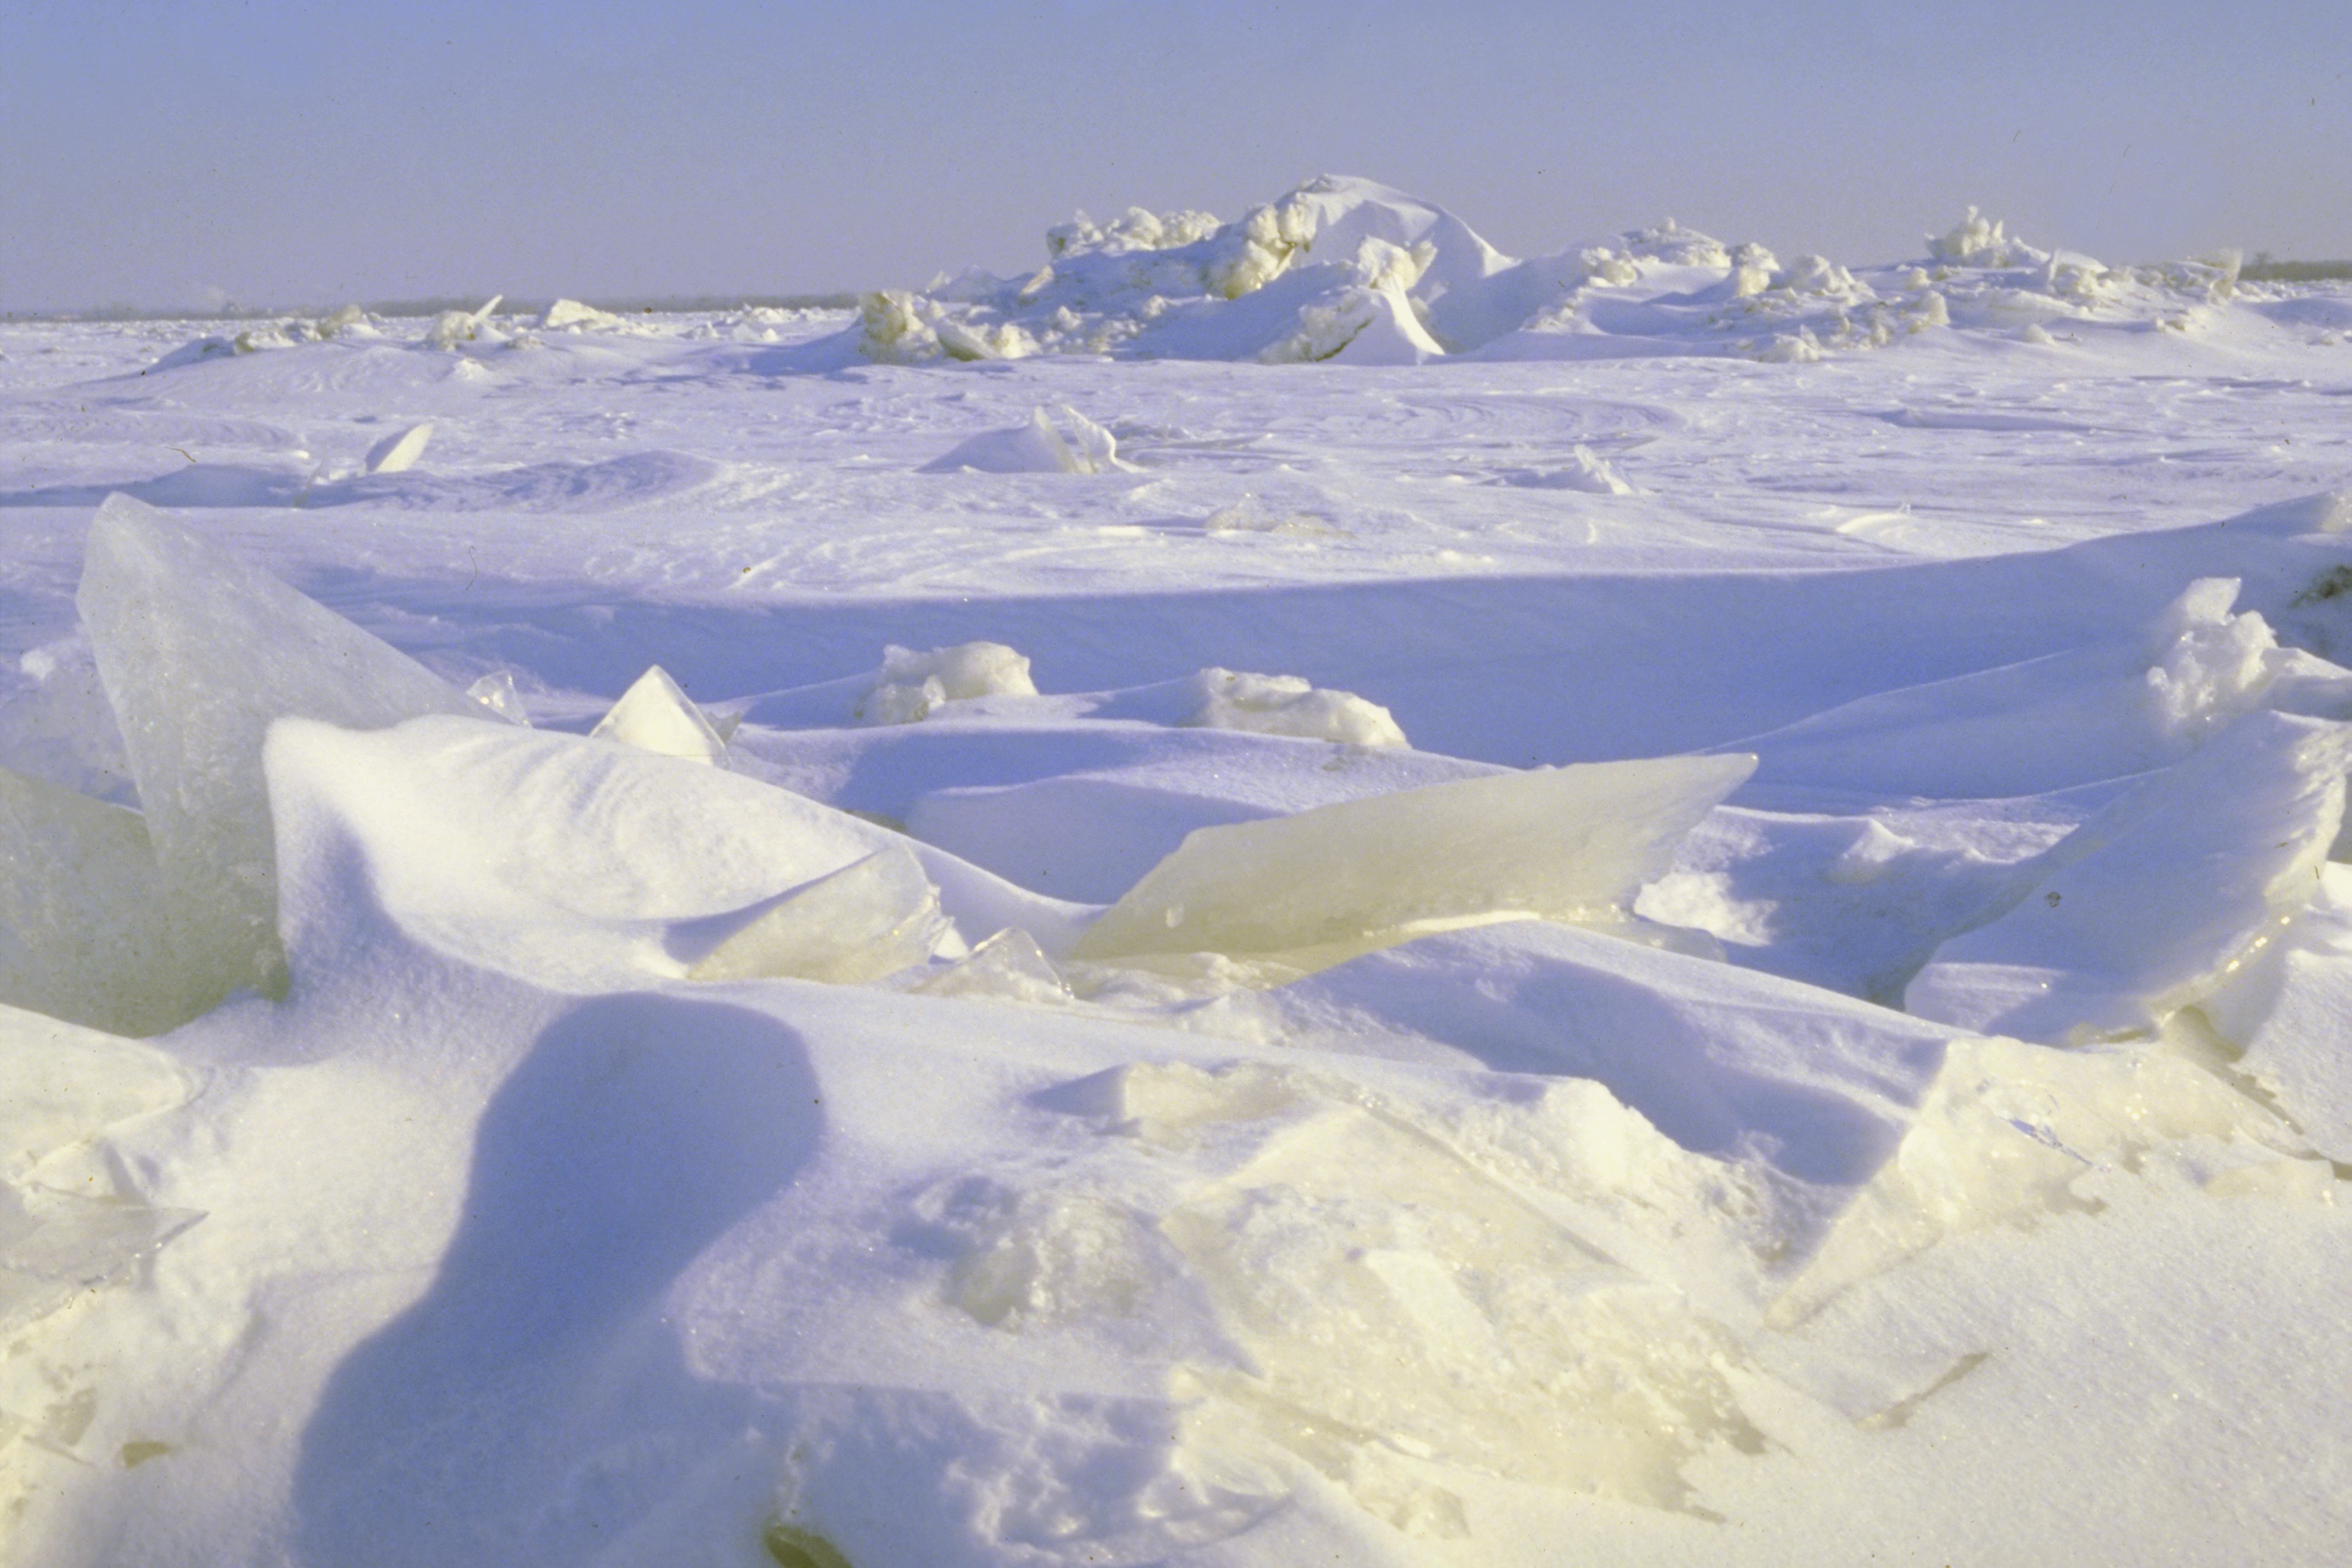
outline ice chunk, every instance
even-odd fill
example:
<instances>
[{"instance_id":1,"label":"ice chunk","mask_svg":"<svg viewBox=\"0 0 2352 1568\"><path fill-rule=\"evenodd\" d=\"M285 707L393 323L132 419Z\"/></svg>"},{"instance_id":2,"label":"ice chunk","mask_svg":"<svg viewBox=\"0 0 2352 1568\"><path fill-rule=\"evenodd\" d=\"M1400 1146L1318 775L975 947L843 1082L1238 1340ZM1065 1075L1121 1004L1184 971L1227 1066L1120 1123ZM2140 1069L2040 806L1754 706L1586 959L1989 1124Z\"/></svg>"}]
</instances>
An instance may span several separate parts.
<instances>
[{"instance_id":1,"label":"ice chunk","mask_svg":"<svg viewBox=\"0 0 2352 1568\"><path fill-rule=\"evenodd\" d=\"M707 981L794 977L845 984L873 980L929 960L947 930L938 890L908 848L892 846L781 897L711 950L688 971L689 978Z\"/></svg>"},{"instance_id":2,"label":"ice chunk","mask_svg":"<svg viewBox=\"0 0 2352 1568\"><path fill-rule=\"evenodd\" d=\"M262 742L271 721L292 714L367 730L429 712L484 717L482 707L407 657L154 509L119 494L109 498L93 520L77 601L110 701L119 719L153 845L173 969L189 981L185 1005L203 1007L240 985L278 992L286 975L276 927L274 847L261 764Z\"/></svg>"},{"instance_id":3,"label":"ice chunk","mask_svg":"<svg viewBox=\"0 0 2352 1568\"><path fill-rule=\"evenodd\" d=\"M856 719L868 724L900 724L921 721L947 702L996 695L1034 696L1038 692L1030 673L1030 660L1005 645L983 641L920 652L894 645L886 647L884 664L852 712Z\"/></svg>"},{"instance_id":4,"label":"ice chunk","mask_svg":"<svg viewBox=\"0 0 2352 1568\"><path fill-rule=\"evenodd\" d=\"M0 1002L121 1035L151 1036L184 1022L215 1000L205 976L172 946L149 830L139 814L0 769Z\"/></svg>"},{"instance_id":5,"label":"ice chunk","mask_svg":"<svg viewBox=\"0 0 2352 1568\"><path fill-rule=\"evenodd\" d=\"M1193 726L1324 740L1370 747L1407 747L1408 742L1388 709L1349 692L1314 688L1300 677L1258 675L1213 668L1200 671L1192 679L1201 704L1187 722Z\"/></svg>"},{"instance_id":6,"label":"ice chunk","mask_svg":"<svg viewBox=\"0 0 2352 1568\"><path fill-rule=\"evenodd\" d=\"M510 722L527 727L530 723L528 712L517 689L515 679L510 671L499 670L481 677L468 686L466 694L494 714Z\"/></svg>"},{"instance_id":7,"label":"ice chunk","mask_svg":"<svg viewBox=\"0 0 2352 1568\"><path fill-rule=\"evenodd\" d=\"M986 432L970 438L924 468L926 472L953 473L966 468L984 472L1057 472L1086 475L1133 470L1136 466L1118 458L1116 437L1108 430L1063 404L1059 426L1045 408L1034 409L1030 424L1014 429Z\"/></svg>"},{"instance_id":8,"label":"ice chunk","mask_svg":"<svg viewBox=\"0 0 2352 1568\"><path fill-rule=\"evenodd\" d=\"M629 688L592 731L592 738L626 744L656 753L714 764L725 752L726 742L708 717L661 667L655 664Z\"/></svg>"},{"instance_id":9,"label":"ice chunk","mask_svg":"<svg viewBox=\"0 0 2352 1568\"><path fill-rule=\"evenodd\" d=\"M551 303L542 313L538 324L542 330L610 329L626 324L624 318L574 300L560 299Z\"/></svg>"},{"instance_id":10,"label":"ice chunk","mask_svg":"<svg viewBox=\"0 0 2352 1568\"><path fill-rule=\"evenodd\" d=\"M1588 764L1438 784L1262 821L1197 829L1082 936L1076 954L1089 959L1198 952L1265 956L1330 949L1332 958L1420 930L1517 914L1576 922L1620 921L1641 884L1664 872L1681 837L1753 772L1753 757L1717 755Z\"/></svg>"},{"instance_id":11,"label":"ice chunk","mask_svg":"<svg viewBox=\"0 0 2352 1568\"><path fill-rule=\"evenodd\" d=\"M967 958L919 982L913 989L922 994L958 998L984 998L1047 1005L1070 1001L1072 993L1067 983L1028 931L1008 927L980 944Z\"/></svg>"},{"instance_id":12,"label":"ice chunk","mask_svg":"<svg viewBox=\"0 0 2352 1568\"><path fill-rule=\"evenodd\" d=\"M409 427L378 442L370 448L363 461L364 471L370 474L404 472L411 468L422 456L433 432L432 423L425 422Z\"/></svg>"},{"instance_id":13,"label":"ice chunk","mask_svg":"<svg viewBox=\"0 0 2352 1568\"><path fill-rule=\"evenodd\" d=\"M1944 942L1906 992L1907 1011L1973 1029L2055 1043L2126 1037L2151 1029L2168 1013L2199 998L2310 901L2344 815L2347 766L2352 766L2352 726L2262 711L2246 717L2186 761L2148 779L2093 817L2027 868L2032 890L2000 918Z\"/></svg>"},{"instance_id":14,"label":"ice chunk","mask_svg":"<svg viewBox=\"0 0 2352 1568\"><path fill-rule=\"evenodd\" d=\"M440 312L426 335L425 343L434 349L453 350L460 343L477 340L486 327L492 313L502 300L503 296L494 296L477 310L450 310Z\"/></svg>"},{"instance_id":15,"label":"ice chunk","mask_svg":"<svg viewBox=\"0 0 2352 1568\"><path fill-rule=\"evenodd\" d=\"M0 1178L17 1178L50 1154L87 1140L130 1118L182 1104L193 1091L193 1080L172 1057L153 1047L10 1006L0 1006Z\"/></svg>"}]
</instances>

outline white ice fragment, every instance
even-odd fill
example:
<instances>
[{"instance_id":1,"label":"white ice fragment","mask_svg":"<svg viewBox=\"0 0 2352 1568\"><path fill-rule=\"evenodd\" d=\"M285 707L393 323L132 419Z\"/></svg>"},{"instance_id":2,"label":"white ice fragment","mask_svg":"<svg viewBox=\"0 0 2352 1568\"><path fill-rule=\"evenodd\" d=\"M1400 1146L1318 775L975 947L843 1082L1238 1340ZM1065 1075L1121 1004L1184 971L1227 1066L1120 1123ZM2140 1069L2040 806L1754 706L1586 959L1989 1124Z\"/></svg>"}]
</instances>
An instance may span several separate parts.
<instances>
[{"instance_id":1,"label":"white ice fragment","mask_svg":"<svg viewBox=\"0 0 2352 1568\"><path fill-rule=\"evenodd\" d=\"M1059 423L1044 407L1035 408L1028 424L1013 429L990 431L969 438L928 466L923 471L950 473L964 469L1001 473L1034 472L1087 475L1135 470L1136 466L1118 457L1116 437L1067 405L1061 405Z\"/></svg>"},{"instance_id":2,"label":"white ice fragment","mask_svg":"<svg viewBox=\"0 0 2352 1568\"><path fill-rule=\"evenodd\" d=\"M1969 1028L2055 1043L2126 1037L2149 1030L2174 1010L2200 997L2310 901L2344 816L2347 766L2352 766L2352 727L2266 711L2247 715L2185 762L2154 775L2113 803L2024 868L2032 889L1999 919L1944 942L1906 992L1907 1011Z\"/></svg>"},{"instance_id":3,"label":"white ice fragment","mask_svg":"<svg viewBox=\"0 0 2352 1568\"><path fill-rule=\"evenodd\" d=\"M404 472L413 468L424 452L433 432L432 422L425 422L408 427L374 444L364 457L363 468L369 474Z\"/></svg>"},{"instance_id":4,"label":"white ice fragment","mask_svg":"<svg viewBox=\"0 0 2352 1568\"><path fill-rule=\"evenodd\" d=\"M557 330L607 329L625 324L625 318L573 300L559 299L551 303L542 313L538 324L541 330Z\"/></svg>"},{"instance_id":5,"label":"white ice fragment","mask_svg":"<svg viewBox=\"0 0 2352 1568\"><path fill-rule=\"evenodd\" d=\"M704 981L794 978L847 984L876 979L929 960L949 928L940 910L939 891L908 848L894 845L793 890L770 904L693 965L688 977Z\"/></svg>"},{"instance_id":6,"label":"white ice fragment","mask_svg":"<svg viewBox=\"0 0 2352 1568\"><path fill-rule=\"evenodd\" d=\"M1197 672L1192 681L1199 705L1186 722L1190 726L1324 740L1370 747L1405 747L1409 742L1388 709L1345 691L1314 688L1302 677L1252 674L1213 668Z\"/></svg>"},{"instance_id":7,"label":"white ice fragment","mask_svg":"<svg viewBox=\"0 0 2352 1568\"><path fill-rule=\"evenodd\" d=\"M1278 956L1318 949L1312 967L1418 931L1517 916L1609 924L1621 922L1639 886L1665 871L1679 838L1754 771L1752 757L1718 755L1594 763L1437 784L1255 822L1197 829L1087 931L1075 951L1081 959L1192 952Z\"/></svg>"},{"instance_id":8,"label":"white ice fragment","mask_svg":"<svg viewBox=\"0 0 2352 1568\"><path fill-rule=\"evenodd\" d=\"M1071 1000L1071 987L1029 932L1018 928L1006 928L981 943L967 958L924 979L912 988L921 994L957 998L983 998L1048 1005Z\"/></svg>"},{"instance_id":9,"label":"white ice fragment","mask_svg":"<svg viewBox=\"0 0 2352 1568\"><path fill-rule=\"evenodd\" d=\"M1585 446L1579 444L1570 451L1569 463L1548 479L1550 486L1597 494L1627 495L1635 493L1634 487L1619 476L1608 460L1594 454Z\"/></svg>"},{"instance_id":10,"label":"white ice fragment","mask_svg":"<svg viewBox=\"0 0 2352 1568\"><path fill-rule=\"evenodd\" d=\"M193 1093L194 1080L172 1056L152 1047L10 1006L0 1006L0 1179L16 1180L53 1153L83 1142L133 1117L178 1106Z\"/></svg>"},{"instance_id":11,"label":"white ice fragment","mask_svg":"<svg viewBox=\"0 0 2352 1568\"><path fill-rule=\"evenodd\" d=\"M0 769L0 1002L120 1035L148 1036L181 1024L215 1000L205 979L171 943L148 827L139 814ZM0 1101L16 1092L12 1080L0 1075Z\"/></svg>"},{"instance_id":12,"label":"white ice fragment","mask_svg":"<svg viewBox=\"0 0 2352 1568\"><path fill-rule=\"evenodd\" d=\"M276 926L275 852L261 762L262 741L271 721L291 714L369 730L429 712L484 717L480 706L397 650L152 508L118 494L102 504L90 530L77 603L122 733L154 848L173 968L193 983L192 1005L205 1006L240 985L278 991L286 974Z\"/></svg>"},{"instance_id":13,"label":"white ice fragment","mask_svg":"<svg viewBox=\"0 0 2352 1568\"><path fill-rule=\"evenodd\" d=\"M466 694L495 715L510 722L528 727L530 721L510 670L498 670L479 678L467 687Z\"/></svg>"},{"instance_id":14,"label":"white ice fragment","mask_svg":"<svg viewBox=\"0 0 2352 1568\"><path fill-rule=\"evenodd\" d=\"M623 695L591 733L591 738L625 744L656 753L713 764L726 752L726 742L706 714L685 693L661 667L654 664Z\"/></svg>"},{"instance_id":15,"label":"white ice fragment","mask_svg":"<svg viewBox=\"0 0 2352 1568\"><path fill-rule=\"evenodd\" d=\"M1030 660L1005 644L979 641L920 652L895 645L886 647L884 662L853 710L853 717L862 723L878 725L910 723L926 718L948 702L993 696L1036 696L1037 690L1030 673Z\"/></svg>"}]
</instances>

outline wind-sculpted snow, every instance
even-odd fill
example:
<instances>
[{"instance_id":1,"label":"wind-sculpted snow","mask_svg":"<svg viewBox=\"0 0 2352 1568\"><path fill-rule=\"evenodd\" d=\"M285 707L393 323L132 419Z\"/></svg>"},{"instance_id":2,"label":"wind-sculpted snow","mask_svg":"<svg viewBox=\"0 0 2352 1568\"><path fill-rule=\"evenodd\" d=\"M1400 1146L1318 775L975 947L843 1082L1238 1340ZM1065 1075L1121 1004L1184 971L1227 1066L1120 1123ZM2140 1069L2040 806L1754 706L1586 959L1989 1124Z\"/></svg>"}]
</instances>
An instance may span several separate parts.
<instances>
[{"instance_id":1,"label":"wind-sculpted snow","mask_svg":"<svg viewBox=\"0 0 2352 1568\"><path fill-rule=\"evenodd\" d=\"M1517 261L1428 202L1335 180L1227 224L1189 213L1058 230L1042 279L963 279L854 313L509 308L237 323L1 321L0 998L0 1563L1021 1567L1473 1563L2333 1562L2352 1528L2340 1304L2352 1290L2352 869L2346 867L2352 596L2340 289L2231 280L2227 264L2107 269L1972 216L1895 268L1770 254L1672 225Z\"/></svg>"}]
</instances>

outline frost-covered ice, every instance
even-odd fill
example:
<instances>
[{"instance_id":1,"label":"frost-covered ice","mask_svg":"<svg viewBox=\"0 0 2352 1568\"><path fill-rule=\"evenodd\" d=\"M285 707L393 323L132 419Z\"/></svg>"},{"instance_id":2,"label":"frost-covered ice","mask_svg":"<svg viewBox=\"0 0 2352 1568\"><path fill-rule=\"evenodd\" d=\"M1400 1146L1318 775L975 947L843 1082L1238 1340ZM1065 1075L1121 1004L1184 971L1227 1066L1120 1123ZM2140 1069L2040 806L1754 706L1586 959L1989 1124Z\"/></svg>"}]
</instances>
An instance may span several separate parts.
<instances>
[{"instance_id":1,"label":"frost-covered ice","mask_svg":"<svg viewBox=\"0 0 2352 1568\"><path fill-rule=\"evenodd\" d=\"M2127 268L2029 242L1975 212L1892 264L1790 256L1666 222L1516 259L1435 205L1360 180L1320 179L1236 218L1139 212L1059 226L1027 268L869 294L856 311L610 312L586 303L241 322L0 322L6 559L0 613L0 1561L53 1564L1496 1564L1847 1562L2328 1563L2352 1531L2340 1304L2352 1290L2352 896L2343 798L2352 755L2352 302L2339 286L2248 282L2228 258Z\"/></svg>"}]
</instances>

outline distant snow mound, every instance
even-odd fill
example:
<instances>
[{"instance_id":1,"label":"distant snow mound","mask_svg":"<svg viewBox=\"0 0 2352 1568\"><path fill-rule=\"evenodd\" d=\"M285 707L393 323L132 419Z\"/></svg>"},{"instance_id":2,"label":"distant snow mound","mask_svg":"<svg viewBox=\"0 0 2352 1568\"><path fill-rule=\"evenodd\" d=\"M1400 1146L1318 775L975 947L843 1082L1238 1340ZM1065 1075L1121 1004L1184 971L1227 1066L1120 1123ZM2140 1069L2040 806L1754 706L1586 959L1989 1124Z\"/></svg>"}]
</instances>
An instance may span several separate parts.
<instances>
[{"instance_id":1,"label":"distant snow mound","mask_svg":"<svg viewBox=\"0 0 2352 1568\"><path fill-rule=\"evenodd\" d=\"M952 473L967 470L998 473L1031 472L1091 474L1134 470L1136 466L1118 458L1114 434L1065 404L1059 406L1059 422L1043 407L1034 410L1029 425L1005 430L989 431L968 439L924 468L925 472Z\"/></svg>"},{"instance_id":2,"label":"distant snow mound","mask_svg":"<svg viewBox=\"0 0 2352 1568\"><path fill-rule=\"evenodd\" d=\"M1226 224L1192 210L1157 215L1138 207L1107 223L1082 215L1047 233L1047 264L1024 278L969 270L917 290L866 294L857 323L835 341L839 353L890 364L1010 359L1042 353L1262 362L1407 364L1460 353L1501 359L1581 359L1665 354L1725 355L1797 364L1958 326L2048 348L2064 340L2046 324L2076 321L2192 331L2194 306L2231 299L2238 272L2233 256L2156 268L2112 268L2088 257L2032 247L1973 208L1950 230L1927 238L1924 262L1852 269L1821 255L1801 255L1784 265L1761 245L1727 243L1671 220L1528 260L1505 256L1444 208L1366 179L1324 175Z\"/></svg>"}]
</instances>

